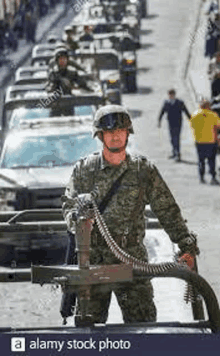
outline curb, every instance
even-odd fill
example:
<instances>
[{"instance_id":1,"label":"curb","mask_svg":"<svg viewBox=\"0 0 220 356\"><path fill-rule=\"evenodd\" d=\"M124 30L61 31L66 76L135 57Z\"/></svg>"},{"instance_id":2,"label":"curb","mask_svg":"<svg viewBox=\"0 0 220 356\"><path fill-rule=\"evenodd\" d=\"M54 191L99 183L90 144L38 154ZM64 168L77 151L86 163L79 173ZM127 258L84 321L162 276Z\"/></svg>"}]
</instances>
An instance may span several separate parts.
<instances>
[{"instance_id":1,"label":"curb","mask_svg":"<svg viewBox=\"0 0 220 356\"><path fill-rule=\"evenodd\" d=\"M14 75L15 71L26 61L31 54L32 52L33 47L31 45L30 47L26 53L21 57L14 67L13 70L7 69L5 76L3 76L1 81L0 82L1 87L3 87L11 80ZM69 6L64 4L63 3L63 10L57 17L50 25L49 28L46 29L44 33L41 34L36 43L36 44L42 41L46 34L48 32L53 29L53 28L60 20L60 19L66 15L69 8Z\"/></svg>"},{"instance_id":2,"label":"curb","mask_svg":"<svg viewBox=\"0 0 220 356\"><path fill-rule=\"evenodd\" d=\"M204 0L200 0L199 7L198 5L198 10L195 23L193 28L192 33L190 31L191 39L190 44L188 48L188 53L186 57L186 62L184 63L182 76L183 82L188 90L189 90L195 104L195 106L198 102L198 96L192 80L189 74L189 69L191 64L192 54L193 53L195 40L199 26L201 17L201 12L204 4Z\"/></svg>"},{"instance_id":3,"label":"curb","mask_svg":"<svg viewBox=\"0 0 220 356\"><path fill-rule=\"evenodd\" d=\"M204 0L200 0L200 2L197 15L196 17L196 21L192 33L190 33L191 37L190 44L188 51L187 59L186 62L184 71L183 78L186 79L188 74L189 69L192 56L193 48L195 41L196 36L199 26L201 16L201 12L204 2Z\"/></svg>"}]
</instances>

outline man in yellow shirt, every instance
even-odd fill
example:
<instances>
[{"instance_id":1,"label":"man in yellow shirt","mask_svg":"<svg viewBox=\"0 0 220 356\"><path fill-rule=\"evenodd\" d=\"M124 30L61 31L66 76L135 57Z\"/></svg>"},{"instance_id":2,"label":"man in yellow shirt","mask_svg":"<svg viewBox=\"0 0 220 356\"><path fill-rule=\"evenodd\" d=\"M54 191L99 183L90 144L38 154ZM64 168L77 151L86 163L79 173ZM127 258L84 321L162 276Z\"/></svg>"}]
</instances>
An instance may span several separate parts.
<instances>
[{"instance_id":1,"label":"man in yellow shirt","mask_svg":"<svg viewBox=\"0 0 220 356\"><path fill-rule=\"evenodd\" d=\"M215 166L216 162L217 146L217 129L220 129L220 118L215 112L211 110L209 101L203 99L200 104L200 108L196 112L191 115L190 121L194 136L198 156L199 164L198 162L199 168L200 182L205 183L204 177L205 171L205 159L209 160L208 161L209 169L209 173L211 174L212 178L210 183L213 185L220 185L216 177L216 173Z\"/></svg>"}]
</instances>

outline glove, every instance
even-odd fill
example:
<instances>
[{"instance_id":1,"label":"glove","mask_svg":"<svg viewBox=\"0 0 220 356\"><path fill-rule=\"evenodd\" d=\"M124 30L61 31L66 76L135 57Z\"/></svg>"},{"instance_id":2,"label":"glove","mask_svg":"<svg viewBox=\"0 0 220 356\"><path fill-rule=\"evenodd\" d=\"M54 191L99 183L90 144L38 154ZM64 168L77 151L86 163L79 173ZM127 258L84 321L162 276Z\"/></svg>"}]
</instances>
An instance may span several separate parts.
<instances>
[{"instance_id":1,"label":"glove","mask_svg":"<svg viewBox=\"0 0 220 356\"><path fill-rule=\"evenodd\" d=\"M84 217L90 219L92 219L92 209L93 207L91 198L91 194L87 193L88 194L79 194L75 200L76 203L75 206L72 211L72 220L77 221L80 217Z\"/></svg>"},{"instance_id":2,"label":"glove","mask_svg":"<svg viewBox=\"0 0 220 356\"><path fill-rule=\"evenodd\" d=\"M186 263L189 268L192 269L193 269L194 265L194 256L190 255L192 254L186 253L184 254L179 258L178 262L181 263Z\"/></svg>"},{"instance_id":3,"label":"glove","mask_svg":"<svg viewBox=\"0 0 220 356\"><path fill-rule=\"evenodd\" d=\"M178 242L178 247L179 247L181 251L181 255L184 255L182 254L187 253L193 256L198 255L199 255L200 251L198 247L197 246L197 239L195 234L191 232L188 236L182 239Z\"/></svg>"}]
</instances>

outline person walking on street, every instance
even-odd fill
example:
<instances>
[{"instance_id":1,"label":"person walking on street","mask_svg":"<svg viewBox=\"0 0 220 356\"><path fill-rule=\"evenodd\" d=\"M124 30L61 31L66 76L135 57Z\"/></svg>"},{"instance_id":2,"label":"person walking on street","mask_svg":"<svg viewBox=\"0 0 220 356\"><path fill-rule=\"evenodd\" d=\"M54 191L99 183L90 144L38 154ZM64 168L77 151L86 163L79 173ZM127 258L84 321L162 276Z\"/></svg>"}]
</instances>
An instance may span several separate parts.
<instances>
[{"instance_id":1,"label":"person walking on street","mask_svg":"<svg viewBox=\"0 0 220 356\"><path fill-rule=\"evenodd\" d=\"M36 33L37 24L36 11L33 5L30 0L25 0L24 5L25 3L25 30L26 38L27 42L30 42L35 43L35 39Z\"/></svg>"},{"instance_id":2,"label":"person walking on street","mask_svg":"<svg viewBox=\"0 0 220 356\"><path fill-rule=\"evenodd\" d=\"M146 157L128 154L126 148L130 134L134 133L131 117L126 109L119 105L106 105L98 109L95 115L93 125L93 138L97 137L103 144L103 151L94 153L80 160L74 165L72 174L64 196L62 196L63 206L63 213L69 231L75 231L75 224L80 214L81 202L85 199L88 203L93 197L113 239L126 253L144 261L148 261L147 252L143 242L145 235L145 222L144 213L146 204L150 204L151 208L173 243L177 243L185 260L187 256L194 256L199 253L194 234L189 231L185 221L181 214L180 209L168 187L155 165L150 162ZM124 323L155 321L157 313L153 298L153 289L150 279L144 281L138 279L132 282L113 284L106 290L99 285L92 285L91 290L88 312L92 317L92 323L106 323L111 296L113 290L122 312ZM97 224L94 224L91 232L90 261L92 265L105 265L121 263L107 245L101 234Z\"/></svg>"},{"instance_id":3,"label":"person walking on street","mask_svg":"<svg viewBox=\"0 0 220 356\"><path fill-rule=\"evenodd\" d=\"M216 167L217 141L217 129L220 129L220 118L215 112L211 110L209 101L202 99L200 103L200 108L196 112L192 114L190 121L191 127L192 128L198 157L199 175L201 183L206 183L204 178L205 172L205 161L207 158L209 167L209 173L211 174L212 178L210 183L213 185L220 185L216 177Z\"/></svg>"},{"instance_id":4,"label":"person walking on street","mask_svg":"<svg viewBox=\"0 0 220 356\"><path fill-rule=\"evenodd\" d=\"M176 92L173 88L168 91L169 100L165 100L165 101L162 107L158 120L158 126L160 129L161 125L161 121L164 114L165 114L166 112L168 121L170 137L172 148L172 154L168 157L176 160L176 162L180 162L181 160L180 145L180 136L182 124L182 115L183 111L187 116L189 118L190 118L190 114L183 101L177 98L176 97Z\"/></svg>"}]
</instances>

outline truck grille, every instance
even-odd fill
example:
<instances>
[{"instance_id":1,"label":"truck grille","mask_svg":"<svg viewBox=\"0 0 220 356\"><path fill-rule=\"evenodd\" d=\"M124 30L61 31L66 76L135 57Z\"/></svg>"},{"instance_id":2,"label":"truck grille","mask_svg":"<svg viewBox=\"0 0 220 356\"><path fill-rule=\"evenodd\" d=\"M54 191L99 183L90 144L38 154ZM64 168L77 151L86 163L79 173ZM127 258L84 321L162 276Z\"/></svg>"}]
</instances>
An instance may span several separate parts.
<instances>
[{"instance_id":1,"label":"truck grille","mask_svg":"<svg viewBox=\"0 0 220 356\"><path fill-rule=\"evenodd\" d=\"M29 195L31 203L31 208L36 208L34 209L41 208L61 208L62 204L61 201L61 197L64 193L64 188L56 188L54 189L41 189L29 192Z\"/></svg>"}]
</instances>

